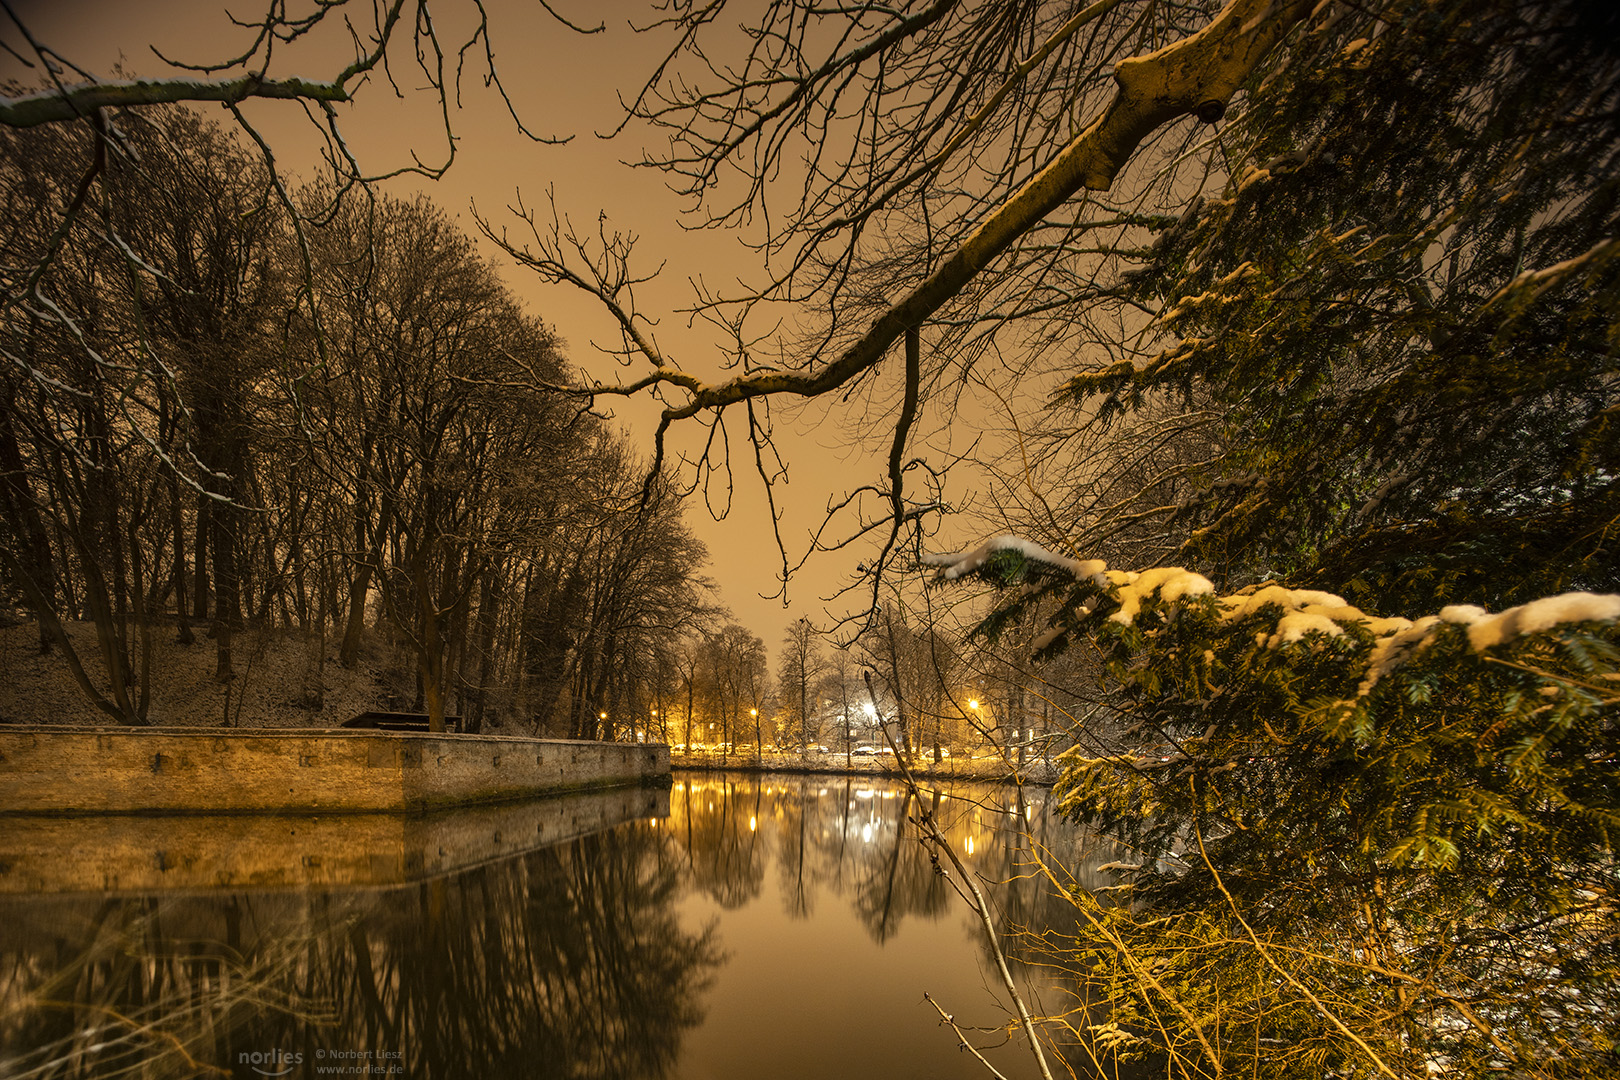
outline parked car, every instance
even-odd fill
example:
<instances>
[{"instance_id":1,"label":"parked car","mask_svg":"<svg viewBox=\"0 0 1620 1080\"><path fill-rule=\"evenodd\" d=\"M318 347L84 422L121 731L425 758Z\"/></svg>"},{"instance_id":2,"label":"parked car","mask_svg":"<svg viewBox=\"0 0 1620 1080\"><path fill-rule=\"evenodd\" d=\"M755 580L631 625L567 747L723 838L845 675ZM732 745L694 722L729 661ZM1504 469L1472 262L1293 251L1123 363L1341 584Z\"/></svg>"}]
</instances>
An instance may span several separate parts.
<instances>
[{"instance_id":1,"label":"parked car","mask_svg":"<svg viewBox=\"0 0 1620 1080\"><path fill-rule=\"evenodd\" d=\"M876 756L879 752L876 748L869 746L856 746L850 752L851 756Z\"/></svg>"}]
</instances>

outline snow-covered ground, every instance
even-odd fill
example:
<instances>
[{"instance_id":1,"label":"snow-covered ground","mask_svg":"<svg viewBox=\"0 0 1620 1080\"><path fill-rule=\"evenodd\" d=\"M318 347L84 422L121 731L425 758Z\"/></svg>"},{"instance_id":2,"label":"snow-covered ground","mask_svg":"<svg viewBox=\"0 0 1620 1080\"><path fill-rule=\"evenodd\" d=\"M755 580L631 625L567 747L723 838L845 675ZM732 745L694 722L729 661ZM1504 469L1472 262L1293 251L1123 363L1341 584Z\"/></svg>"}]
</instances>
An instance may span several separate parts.
<instances>
[{"instance_id":1,"label":"snow-covered ground","mask_svg":"<svg viewBox=\"0 0 1620 1080\"><path fill-rule=\"evenodd\" d=\"M217 726L223 722L228 687L232 722L244 727L333 726L360 712L386 707L387 689L374 665L363 662L352 672L329 658L323 669L324 709L316 710L300 706L310 663L304 640L294 632L239 632L233 644L235 678L228 683L215 681L216 645L199 630L194 645L177 645L173 627L161 629L154 639L151 723L172 726ZM103 724L111 722L77 686L60 652L40 653L37 625L27 622L0 628L0 723ZM67 630L93 682L105 692L93 623L67 623Z\"/></svg>"}]
</instances>

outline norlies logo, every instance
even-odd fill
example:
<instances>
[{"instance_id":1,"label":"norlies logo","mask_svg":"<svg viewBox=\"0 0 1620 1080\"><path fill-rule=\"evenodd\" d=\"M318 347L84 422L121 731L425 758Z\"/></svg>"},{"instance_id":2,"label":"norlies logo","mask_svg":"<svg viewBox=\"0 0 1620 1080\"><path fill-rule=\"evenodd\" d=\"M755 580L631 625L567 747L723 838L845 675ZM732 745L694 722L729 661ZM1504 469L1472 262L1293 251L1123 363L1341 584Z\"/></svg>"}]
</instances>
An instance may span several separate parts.
<instances>
[{"instance_id":1,"label":"norlies logo","mask_svg":"<svg viewBox=\"0 0 1620 1080\"><path fill-rule=\"evenodd\" d=\"M287 1076L303 1059L302 1052L291 1052L279 1049L273 1049L269 1051L239 1052L238 1063L249 1066L256 1073L263 1076L272 1077Z\"/></svg>"}]
</instances>

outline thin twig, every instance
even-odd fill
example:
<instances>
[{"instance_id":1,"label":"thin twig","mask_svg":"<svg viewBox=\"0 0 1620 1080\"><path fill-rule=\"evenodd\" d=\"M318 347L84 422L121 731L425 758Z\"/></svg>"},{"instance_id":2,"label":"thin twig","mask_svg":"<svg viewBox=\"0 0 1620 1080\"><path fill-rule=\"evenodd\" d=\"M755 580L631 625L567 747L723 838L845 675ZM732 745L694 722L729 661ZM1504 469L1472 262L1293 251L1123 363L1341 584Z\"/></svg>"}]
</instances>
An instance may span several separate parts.
<instances>
[{"instance_id":1,"label":"thin twig","mask_svg":"<svg viewBox=\"0 0 1620 1080\"><path fill-rule=\"evenodd\" d=\"M1004 987L1015 1007L1043 1080L1054 1080L1036 1032L1033 1020L1014 982L987 902L969 870L963 865L952 846L940 831L931 810L924 810L917 820L926 840L939 852L944 854L971 895L975 911L983 928ZM894 752L909 790L921 802L921 790L909 763L896 746L885 723L880 725L885 741ZM875 712L879 710L877 700L869 669L862 674Z\"/></svg>"},{"instance_id":2,"label":"thin twig","mask_svg":"<svg viewBox=\"0 0 1620 1080\"><path fill-rule=\"evenodd\" d=\"M984 1066L992 1075L1000 1080L1008 1080L1005 1076L991 1064L987 1058L968 1040L960 1027L956 1024L953 1016L945 1011L931 995L925 992L923 996L926 1001L936 1009L940 1016L942 1025L949 1025L958 1037L960 1048L971 1052Z\"/></svg>"}]
</instances>

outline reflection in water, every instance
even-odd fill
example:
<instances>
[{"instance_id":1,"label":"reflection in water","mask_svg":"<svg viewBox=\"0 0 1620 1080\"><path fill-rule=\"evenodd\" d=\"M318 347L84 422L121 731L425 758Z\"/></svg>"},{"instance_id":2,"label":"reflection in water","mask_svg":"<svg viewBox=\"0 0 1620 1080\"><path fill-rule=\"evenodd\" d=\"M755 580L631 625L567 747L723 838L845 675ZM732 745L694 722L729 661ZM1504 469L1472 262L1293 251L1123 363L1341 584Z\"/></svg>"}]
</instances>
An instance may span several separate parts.
<instances>
[{"instance_id":1,"label":"reflection in water","mask_svg":"<svg viewBox=\"0 0 1620 1080\"><path fill-rule=\"evenodd\" d=\"M1081 887L1100 888L1111 882L1095 868L1118 857L1113 848L1047 815L1048 790L981 783L923 787L920 806L899 781L869 778L687 774L678 778L672 793L669 825L684 847L693 885L729 910L758 898L768 862L776 864L786 916L797 919L811 916L823 892L847 900L875 944L884 944L907 916L935 919L955 910L950 885L933 866L908 819L929 808L965 861L987 881L1012 885L998 892L1012 929L1048 924L1060 909L1071 908L1029 875L1031 845L1071 872Z\"/></svg>"},{"instance_id":2,"label":"reflection in water","mask_svg":"<svg viewBox=\"0 0 1620 1080\"><path fill-rule=\"evenodd\" d=\"M1017 931L1072 933L1077 910L1029 870L1032 843L1073 872L1082 888L1110 884L1096 868L1119 857L1115 850L1047 815L1047 790L982 784L923 788L919 800L898 783L881 778L677 774L667 827L683 847L693 890L683 903L688 926L713 918L728 959L709 998L706 1022L689 1036L680 1076L750 1077L768 1062L774 1076L983 1077L983 1068L962 1053L921 995L927 991L955 1014L960 1024L988 1029L977 1042L1001 1047L989 1056L1008 1077L1033 1075L1033 1062L1018 1033L1003 1033L1011 1019L1011 1003L997 1000L987 947L975 919L929 858L908 818L930 808L964 861L994 887L1004 939L1017 939ZM1015 946L1011 957L1021 992L1041 1012L1085 1024L1075 986L1034 962L1023 963ZM1088 1071L1083 1053L1073 1066Z\"/></svg>"},{"instance_id":3,"label":"reflection in water","mask_svg":"<svg viewBox=\"0 0 1620 1080\"><path fill-rule=\"evenodd\" d=\"M595 834L405 884L121 895L67 894L0 897L0 1076L320 1075L334 1064L373 1066L367 1075L649 1077L984 1076L921 998L928 991L967 1025L990 1029L991 1059L1012 1078L1031 1073L1026 1049L993 1033L1010 1015L986 988L982 936L905 821L924 808L898 785L870 779L690 774L677 777L666 818L644 818ZM989 881L1017 879L1028 843L1043 845L1085 885L1102 885L1093 868L1115 856L1045 814L1046 791L979 785L923 790L956 850ZM1028 874L995 891L1006 928L1067 930L1074 910ZM1037 966L1018 966L1022 988L1049 1014L1072 1008L1067 989Z\"/></svg>"},{"instance_id":4,"label":"reflection in water","mask_svg":"<svg viewBox=\"0 0 1620 1080\"><path fill-rule=\"evenodd\" d=\"M334 1064L375 1066L367 1075L434 1077L656 1077L670 1074L684 1031L700 1021L703 990L720 958L710 933L680 926L673 903L683 880L671 843L651 827L622 827L446 876L393 887L118 897L12 897L0 906L0 1076L319 1075Z\"/></svg>"}]
</instances>

